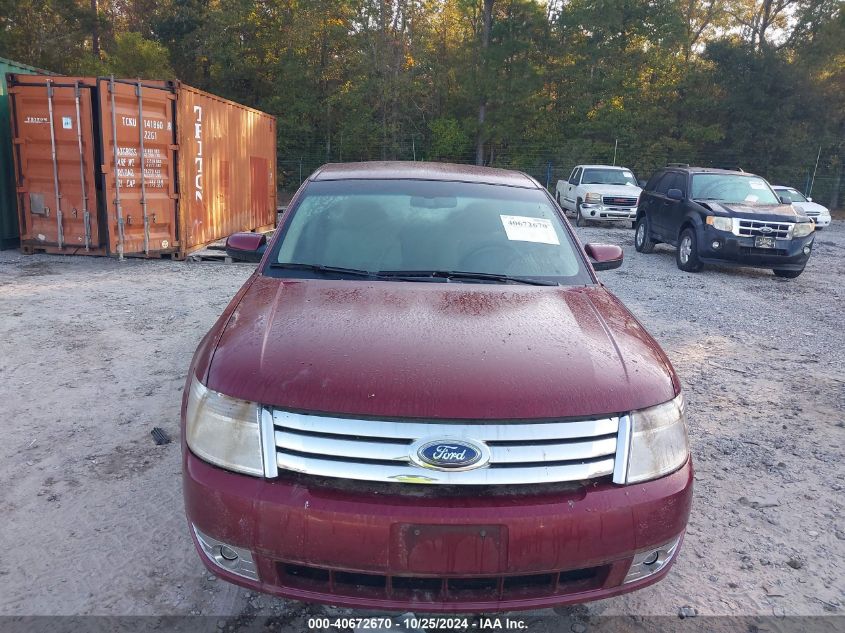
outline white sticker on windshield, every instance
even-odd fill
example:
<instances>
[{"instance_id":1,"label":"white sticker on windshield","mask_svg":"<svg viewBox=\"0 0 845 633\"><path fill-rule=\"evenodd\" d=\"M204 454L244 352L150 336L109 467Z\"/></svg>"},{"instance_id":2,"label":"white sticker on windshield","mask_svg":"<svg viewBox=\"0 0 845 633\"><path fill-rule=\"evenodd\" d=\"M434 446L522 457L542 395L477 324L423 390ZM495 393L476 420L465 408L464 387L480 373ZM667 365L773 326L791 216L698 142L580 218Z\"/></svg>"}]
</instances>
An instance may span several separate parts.
<instances>
[{"instance_id":1,"label":"white sticker on windshield","mask_svg":"<svg viewBox=\"0 0 845 633\"><path fill-rule=\"evenodd\" d=\"M542 218L506 215L500 215L507 237L510 241L522 241L558 245L560 244L558 237L550 220Z\"/></svg>"},{"instance_id":2,"label":"white sticker on windshield","mask_svg":"<svg viewBox=\"0 0 845 633\"><path fill-rule=\"evenodd\" d=\"M762 180L758 180L752 179L749 184L752 189L760 190L764 190L766 189L766 185L765 184Z\"/></svg>"},{"instance_id":3,"label":"white sticker on windshield","mask_svg":"<svg viewBox=\"0 0 845 633\"><path fill-rule=\"evenodd\" d=\"M633 174L632 172L623 170L623 172L622 172L624 176L629 178L633 178Z\"/></svg>"},{"instance_id":4,"label":"white sticker on windshield","mask_svg":"<svg viewBox=\"0 0 845 633\"><path fill-rule=\"evenodd\" d=\"M759 200L758 196L751 194L750 194L745 197L744 201L753 203L758 201Z\"/></svg>"}]
</instances>

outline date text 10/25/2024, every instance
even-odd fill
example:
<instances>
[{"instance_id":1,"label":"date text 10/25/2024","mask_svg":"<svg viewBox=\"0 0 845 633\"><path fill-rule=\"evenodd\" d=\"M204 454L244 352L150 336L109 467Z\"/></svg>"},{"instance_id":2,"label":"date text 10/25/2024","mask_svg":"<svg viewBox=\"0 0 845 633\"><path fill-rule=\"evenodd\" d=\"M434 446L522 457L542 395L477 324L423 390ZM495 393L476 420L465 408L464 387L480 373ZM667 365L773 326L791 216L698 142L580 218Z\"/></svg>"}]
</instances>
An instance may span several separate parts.
<instances>
[{"instance_id":1,"label":"date text 10/25/2024","mask_svg":"<svg viewBox=\"0 0 845 633\"><path fill-rule=\"evenodd\" d=\"M438 616L418 616L411 614L404 614L396 617L347 617L333 618L321 617L309 618L307 622L308 629L313 631L337 629L342 630L390 630L395 629L399 631L430 630L483 631L514 630L512 631L528 630L528 624L523 618L484 616L478 618Z\"/></svg>"}]
</instances>

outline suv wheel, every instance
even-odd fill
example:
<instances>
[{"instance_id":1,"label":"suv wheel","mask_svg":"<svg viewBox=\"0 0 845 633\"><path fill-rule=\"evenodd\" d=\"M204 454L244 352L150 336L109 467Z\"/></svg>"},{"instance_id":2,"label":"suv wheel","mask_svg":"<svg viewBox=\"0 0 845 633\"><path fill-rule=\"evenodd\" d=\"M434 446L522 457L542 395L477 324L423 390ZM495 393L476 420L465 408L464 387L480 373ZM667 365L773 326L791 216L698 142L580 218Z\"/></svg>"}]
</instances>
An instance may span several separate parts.
<instances>
[{"instance_id":1,"label":"suv wheel","mask_svg":"<svg viewBox=\"0 0 845 633\"><path fill-rule=\"evenodd\" d=\"M794 279L801 275L804 270L803 268L799 270L793 270L773 269L775 276L782 278Z\"/></svg>"},{"instance_id":2,"label":"suv wheel","mask_svg":"<svg viewBox=\"0 0 845 633\"><path fill-rule=\"evenodd\" d=\"M681 232L676 253L676 261L678 268L686 272L697 272L701 270L703 266L698 257L697 246L697 242L695 232L691 227L687 227Z\"/></svg>"},{"instance_id":3,"label":"suv wheel","mask_svg":"<svg viewBox=\"0 0 845 633\"><path fill-rule=\"evenodd\" d=\"M634 225L635 227L635 234L634 239L636 251L641 253L648 254L653 252L655 246L655 242L651 238L649 234L649 224L646 216L644 213Z\"/></svg>"},{"instance_id":4,"label":"suv wheel","mask_svg":"<svg viewBox=\"0 0 845 633\"><path fill-rule=\"evenodd\" d=\"M582 215L581 205L581 201L579 198L576 203L575 214L575 220L576 226L581 227L586 224L586 219Z\"/></svg>"}]
</instances>

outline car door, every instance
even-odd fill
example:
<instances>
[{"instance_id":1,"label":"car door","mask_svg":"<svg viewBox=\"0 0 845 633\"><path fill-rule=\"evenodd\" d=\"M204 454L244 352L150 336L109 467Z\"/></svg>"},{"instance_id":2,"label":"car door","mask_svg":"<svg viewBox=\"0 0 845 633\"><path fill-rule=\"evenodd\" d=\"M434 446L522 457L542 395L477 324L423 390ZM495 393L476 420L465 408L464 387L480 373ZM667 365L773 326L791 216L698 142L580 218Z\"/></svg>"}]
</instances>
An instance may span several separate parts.
<instances>
[{"instance_id":1,"label":"car door","mask_svg":"<svg viewBox=\"0 0 845 633\"><path fill-rule=\"evenodd\" d=\"M684 200L674 200L668 197L668 189L676 189L680 190L684 199L687 197L688 191L686 175L680 172L674 172L671 179L668 184L667 193L663 206L662 215L662 229L667 241L671 243L677 240L684 214Z\"/></svg>"},{"instance_id":2,"label":"car door","mask_svg":"<svg viewBox=\"0 0 845 633\"><path fill-rule=\"evenodd\" d=\"M581 167L576 167L571 175L566 188L566 195L567 207L574 209L575 205L576 191L583 171Z\"/></svg>"},{"instance_id":3,"label":"car door","mask_svg":"<svg viewBox=\"0 0 845 633\"><path fill-rule=\"evenodd\" d=\"M648 211L648 217L652 233L661 241L665 241L668 234L666 230L666 217L668 197L667 194L673 183L675 178L675 172L664 172L657 180L653 191L650 192L650 207Z\"/></svg>"}]
</instances>

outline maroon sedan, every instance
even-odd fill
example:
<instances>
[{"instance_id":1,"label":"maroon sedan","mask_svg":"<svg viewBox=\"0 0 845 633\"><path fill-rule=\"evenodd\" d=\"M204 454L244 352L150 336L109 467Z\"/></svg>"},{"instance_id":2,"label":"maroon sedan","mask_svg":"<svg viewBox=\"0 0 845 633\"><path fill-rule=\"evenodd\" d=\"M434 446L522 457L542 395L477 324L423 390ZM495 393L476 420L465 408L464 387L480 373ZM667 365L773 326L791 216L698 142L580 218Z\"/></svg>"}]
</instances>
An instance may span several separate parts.
<instances>
[{"instance_id":1,"label":"maroon sedan","mask_svg":"<svg viewBox=\"0 0 845 633\"><path fill-rule=\"evenodd\" d=\"M616 246L580 244L552 198L536 181L519 172L422 162L325 165L302 186L271 243L249 233L231 237L229 248L265 252L262 261L200 344L190 367L182 410L185 505L193 540L207 569L230 582L283 597L357 607L448 612L476 612L544 607L604 598L646 586L665 576L679 550L690 510L693 478L680 384L666 355L630 312L598 281L594 271L620 266L623 252Z\"/></svg>"}]
</instances>

